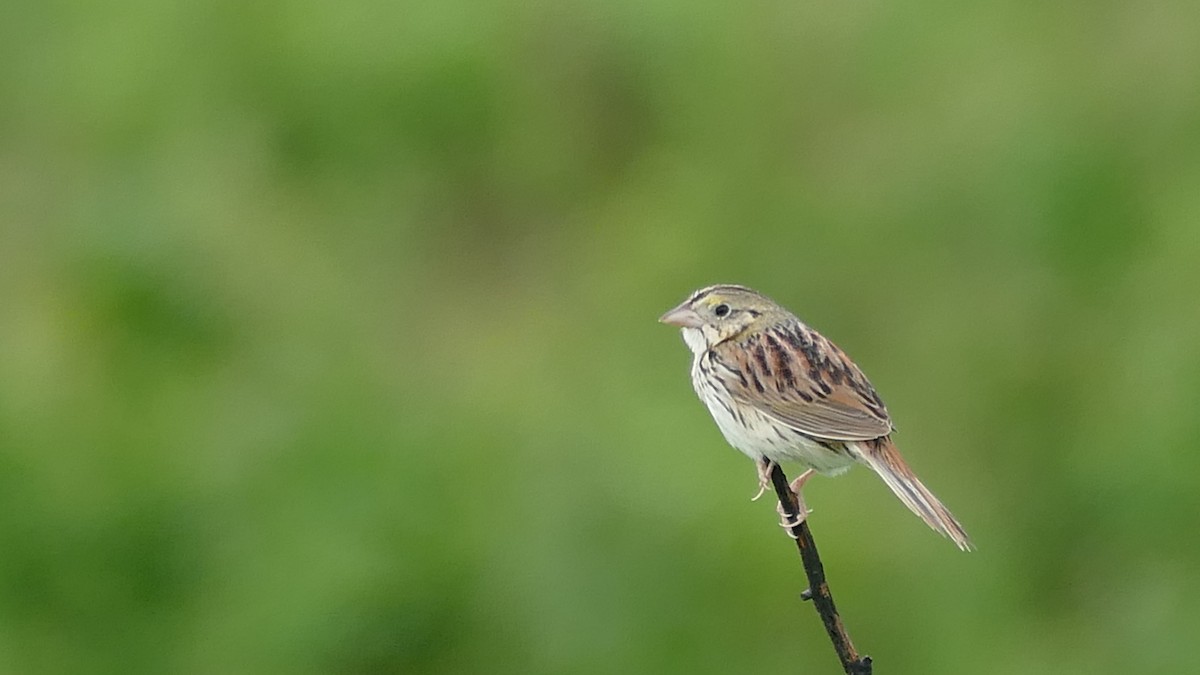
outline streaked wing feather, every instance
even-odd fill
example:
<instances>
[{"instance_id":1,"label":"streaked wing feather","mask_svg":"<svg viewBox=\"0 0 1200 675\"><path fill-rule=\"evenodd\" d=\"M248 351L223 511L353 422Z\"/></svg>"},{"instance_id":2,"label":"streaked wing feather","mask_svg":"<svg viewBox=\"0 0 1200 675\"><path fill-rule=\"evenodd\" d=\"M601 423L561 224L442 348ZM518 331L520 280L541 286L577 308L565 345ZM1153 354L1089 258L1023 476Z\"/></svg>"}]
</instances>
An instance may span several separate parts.
<instances>
[{"instance_id":1,"label":"streaked wing feather","mask_svg":"<svg viewBox=\"0 0 1200 675\"><path fill-rule=\"evenodd\" d=\"M865 376L838 347L797 320L714 346L713 356L741 376L728 378L724 385L735 399L769 414L785 424L811 436L837 441L859 441L875 439L889 434L893 428L885 406Z\"/></svg>"}]
</instances>

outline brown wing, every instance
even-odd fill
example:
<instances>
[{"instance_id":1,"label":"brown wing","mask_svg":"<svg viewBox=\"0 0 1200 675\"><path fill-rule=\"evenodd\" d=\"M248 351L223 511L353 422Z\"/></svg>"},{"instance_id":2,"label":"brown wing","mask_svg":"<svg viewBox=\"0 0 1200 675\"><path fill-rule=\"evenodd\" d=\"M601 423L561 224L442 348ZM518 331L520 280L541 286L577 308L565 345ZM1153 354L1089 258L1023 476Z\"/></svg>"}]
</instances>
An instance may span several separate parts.
<instances>
[{"instance_id":1,"label":"brown wing","mask_svg":"<svg viewBox=\"0 0 1200 675\"><path fill-rule=\"evenodd\" d=\"M886 407L865 376L842 351L822 336L797 320L719 344L713 348L711 357L723 366L725 386L734 398L767 413L803 433L828 440L851 441L871 440L890 434L893 429Z\"/></svg>"}]
</instances>

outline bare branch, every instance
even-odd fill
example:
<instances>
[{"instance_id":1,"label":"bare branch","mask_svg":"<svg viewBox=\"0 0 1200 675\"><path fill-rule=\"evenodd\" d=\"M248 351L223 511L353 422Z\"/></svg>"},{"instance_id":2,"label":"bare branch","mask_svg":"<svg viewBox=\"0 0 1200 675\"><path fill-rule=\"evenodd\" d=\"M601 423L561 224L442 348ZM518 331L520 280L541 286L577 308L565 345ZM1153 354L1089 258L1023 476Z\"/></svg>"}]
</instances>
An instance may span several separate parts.
<instances>
[{"instance_id":1,"label":"bare branch","mask_svg":"<svg viewBox=\"0 0 1200 675\"><path fill-rule=\"evenodd\" d=\"M836 609L824 572L823 565L806 521L790 529L798 547L810 587L801 595L802 599L812 601L825 627L844 670L849 675L872 675L872 659L867 656L860 656L853 644ZM800 516L797 496L792 492L787 478L778 464L774 464L771 474L771 480L784 513L789 521L796 521Z\"/></svg>"}]
</instances>

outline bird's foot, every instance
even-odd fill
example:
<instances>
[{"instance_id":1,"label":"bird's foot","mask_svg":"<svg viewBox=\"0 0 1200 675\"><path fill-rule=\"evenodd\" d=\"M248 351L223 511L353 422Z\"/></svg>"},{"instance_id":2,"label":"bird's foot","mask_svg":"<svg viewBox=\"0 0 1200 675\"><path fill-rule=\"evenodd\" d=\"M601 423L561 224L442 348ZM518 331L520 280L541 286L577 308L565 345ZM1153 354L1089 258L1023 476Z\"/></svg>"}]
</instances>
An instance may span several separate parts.
<instances>
[{"instance_id":1,"label":"bird's foot","mask_svg":"<svg viewBox=\"0 0 1200 675\"><path fill-rule=\"evenodd\" d=\"M795 496L797 508L797 514L789 514L785 511L782 503L777 504L777 510L781 516L780 526L784 528L788 535L795 540L796 536L792 530L803 523L811 512L805 504L802 494L802 487L815 473L813 469L808 469L790 483L790 487Z\"/></svg>"},{"instance_id":2,"label":"bird's foot","mask_svg":"<svg viewBox=\"0 0 1200 675\"><path fill-rule=\"evenodd\" d=\"M780 516L780 520L779 524L791 538L796 539L797 537L792 530L804 523L811 512L807 507L801 497L797 494L797 499L799 510L797 514L788 514L784 509L782 504L777 504L777 511Z\"/></svg>"},{"instance_id":3,"label":"bird's foot","mask_svg":"<svg viewBox=\"0 0 1200 675\"><path fill-rule=\"evenodd\" d=\"M757 501L767 490L771 483L771 475L777 464L774 460L768 459L764 459L756 462L759 482L759 489L755 496L750 501Z\"/></svg>"}]
</instances>

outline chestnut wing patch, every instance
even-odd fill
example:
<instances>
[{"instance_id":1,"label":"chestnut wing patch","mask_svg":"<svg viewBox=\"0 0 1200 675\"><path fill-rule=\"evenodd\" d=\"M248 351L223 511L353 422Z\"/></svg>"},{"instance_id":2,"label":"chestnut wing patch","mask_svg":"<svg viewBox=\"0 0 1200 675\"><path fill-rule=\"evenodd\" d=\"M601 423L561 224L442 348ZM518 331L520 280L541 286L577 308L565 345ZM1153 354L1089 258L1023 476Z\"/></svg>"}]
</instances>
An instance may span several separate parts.
<instances>
[{"instance_id":1,"label":"chestnut wing patch","mask_svg":"<svg viewBox=\"0 0 1200 675\"><path fill-rule=\"evenodd\" d=\"M736 400L766 413L802 433L824 439L844 441L872 440L890 434L893 427L885 405L863 374L838 347L797 320L717 345L712 355L737 376L726 378L725 387Z\"/></svg>"}]
</instances>

